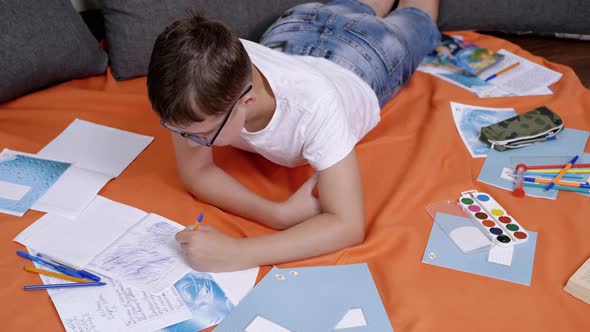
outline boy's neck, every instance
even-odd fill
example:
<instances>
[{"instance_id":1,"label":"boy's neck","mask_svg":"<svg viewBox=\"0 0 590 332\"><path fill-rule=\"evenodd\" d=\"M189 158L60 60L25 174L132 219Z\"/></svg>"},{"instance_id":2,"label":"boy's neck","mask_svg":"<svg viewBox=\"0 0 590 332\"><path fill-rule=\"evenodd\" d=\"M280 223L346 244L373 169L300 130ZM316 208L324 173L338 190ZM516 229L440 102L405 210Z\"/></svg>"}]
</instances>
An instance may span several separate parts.
<instances>
[{"instance_id":1,"label":"boy's neck","mask_svg":"<svg viewBox=\"0 0 590 332\"><path fill-rule=\"evenodd\" d=\"M273 117L276 106L276 102L274 94L267 80L264 76L258 69L256 66L252 65L252 79L253 89L256 93L256 101L248 111L246 117L245 128L250 132L255 132L264 129Z\"/></svg>"}]
</instances>

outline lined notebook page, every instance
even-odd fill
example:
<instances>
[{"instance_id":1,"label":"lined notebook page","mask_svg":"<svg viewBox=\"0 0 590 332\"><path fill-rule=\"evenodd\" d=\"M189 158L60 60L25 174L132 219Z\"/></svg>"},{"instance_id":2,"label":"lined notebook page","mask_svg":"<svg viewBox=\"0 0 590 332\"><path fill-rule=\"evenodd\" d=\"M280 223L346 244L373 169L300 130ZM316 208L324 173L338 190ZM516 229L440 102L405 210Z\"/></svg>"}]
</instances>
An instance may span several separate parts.
<instances>
[{"instance_id":1,"label":"lined notebook page","mask_svg":"<svg viewBox=\"0 0 590 332\"><path fill-rule=\"evenodd\" d=\"M80 268L85 266L97 255L104 250L146 215L145 212L127 205L112 201L97 195L87 208L76 219L71 219L51 213L46 214L15 237L15 241L42 253Z\"/></svg>"},{"instance_id":2,"label":"lined notebook page","mask_svg":"<svg viewBox=\"0 0 590 332\"><path fill-rule=\"evenodd\" d=\"M56 182L31 208L35 210L56 214L70 218L75 218L93 201L97 194L111 178L111 176L72 166Z\"/></svg>"},{"instance_id":3,"label":"lined notebook page","mask_svg":"<svg viewBox=\"0 0 590 332\"><path fill-rule=\"evenodd\" d=\"M192 270L186 263L180 251L180 247L175 239L175 234L185 228L181 225L155 214L149 214L92 261L89 268L113 279L119 280L152 294L158 294L164 291Z\"/></svg>"},{"instance_id":4,"label":"lined notebook page","mask_svg":"<svg viewBox=\"0 0 590 332\"><path fill-rule=\"evenodd\" d=\"M96 124L86 121L76 119L57 137L40 151L37 155L46 158L52 158L69 162L76 166L108 175L112 177L118 177L121 173L152 141L153 137L141 135L126 131Z\"/></svg>"}]
</instances>

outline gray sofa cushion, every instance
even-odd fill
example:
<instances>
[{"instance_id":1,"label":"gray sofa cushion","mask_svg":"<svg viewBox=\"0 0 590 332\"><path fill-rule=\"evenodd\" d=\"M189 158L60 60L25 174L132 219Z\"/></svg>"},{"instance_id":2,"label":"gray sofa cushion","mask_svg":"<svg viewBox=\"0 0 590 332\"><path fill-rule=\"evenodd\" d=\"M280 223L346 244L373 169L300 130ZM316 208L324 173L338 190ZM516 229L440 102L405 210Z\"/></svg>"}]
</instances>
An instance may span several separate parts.
<instances>
[{"instance_id":1,"label":"gray sofa cushion","mask_svg":"<svg viewBox=\"0 0 590 332\"><path fill-rule=\"evenodd\" d=\"M0 102L6 101L57 82L99 74L105 72L107 65L107 56L71 4L70 0L45 0L41 1L19 0L0 0L0 62L2 69L0 76Z\"/></svg>"},{"instance_id":2,"label":"gray sofa cushion","mask_svg":"<svg viewBox=\"0 0 590 332\"><path fill-rule=\"evenodd\" d=\"M440 0L438 25L441 30L464 30L497 31L509 33L525 32L544 33L590 34L590 0L522 0L500 1L478 0Z\"/></svg>"},{"instance_id":3,"label":"gray sofa cushion","mask_svg":"<svg viewBox=\"0 0 590 332\"><path fill-rule=\"evenodd\" d=\"M262 0L250 1L228 0L124 0L101 0L100 4L105 20L106 37L111 69L115 78L120 80L127 79L147 74L147 69L153 45L159 33L168 25L176 20L187 16L190 11L196 12L219 19L227 24L243 38L251 40L258 40L267 27L285 11L296 4L309 2L304 0Z\"/></svg>"}]
</instances>

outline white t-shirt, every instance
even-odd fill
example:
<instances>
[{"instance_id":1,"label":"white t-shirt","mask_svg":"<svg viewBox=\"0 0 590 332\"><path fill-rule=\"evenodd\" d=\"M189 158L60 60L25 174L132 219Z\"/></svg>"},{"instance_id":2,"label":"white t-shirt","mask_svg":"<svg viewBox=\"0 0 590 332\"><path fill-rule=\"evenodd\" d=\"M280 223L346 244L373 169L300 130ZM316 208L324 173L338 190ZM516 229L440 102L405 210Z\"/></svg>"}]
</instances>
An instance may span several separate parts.
<instances>
[{"instance_id":1,"label":"white t-shirt","mask_svg":"<svg viewBox=\"0 0 590 332\"><path fill-rule=\"evenodd\" d=\"M256 132L249 132L244 128L241 133L241 141L232 144L237 148L258 153L276 164L291 167L309 163L318 171L326 169L337 163L349 154L360 139L376 126L380 119L380 109L377 97L368 84L351 71L322 58L307 56L298 56L288 55L247 40L241 40L253 63L268 81L276 100L276 108L272 118L265 128Z\"/></svg>"}]
</instances>

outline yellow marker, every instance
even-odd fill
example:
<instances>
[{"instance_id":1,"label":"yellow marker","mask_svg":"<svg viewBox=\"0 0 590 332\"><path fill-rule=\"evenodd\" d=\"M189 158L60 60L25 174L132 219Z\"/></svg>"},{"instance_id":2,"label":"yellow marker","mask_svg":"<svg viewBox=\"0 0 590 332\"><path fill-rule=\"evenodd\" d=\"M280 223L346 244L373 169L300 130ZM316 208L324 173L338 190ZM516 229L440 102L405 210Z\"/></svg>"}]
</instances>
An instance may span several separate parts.
<instances>
[{"instance_id":1,"label":"yellow marker","mask_svg":"<svg viewBox=\"0 0 590 332\"><path fill-rule=\"evenodd\" d=\"M62 279L70 281L82 283L87 283L92 281L90 280L79 278L68 276L63 274L37 268L29 266L25 266L24 268L26 271L45 275Z\"/></svg>"}]
</instances>

